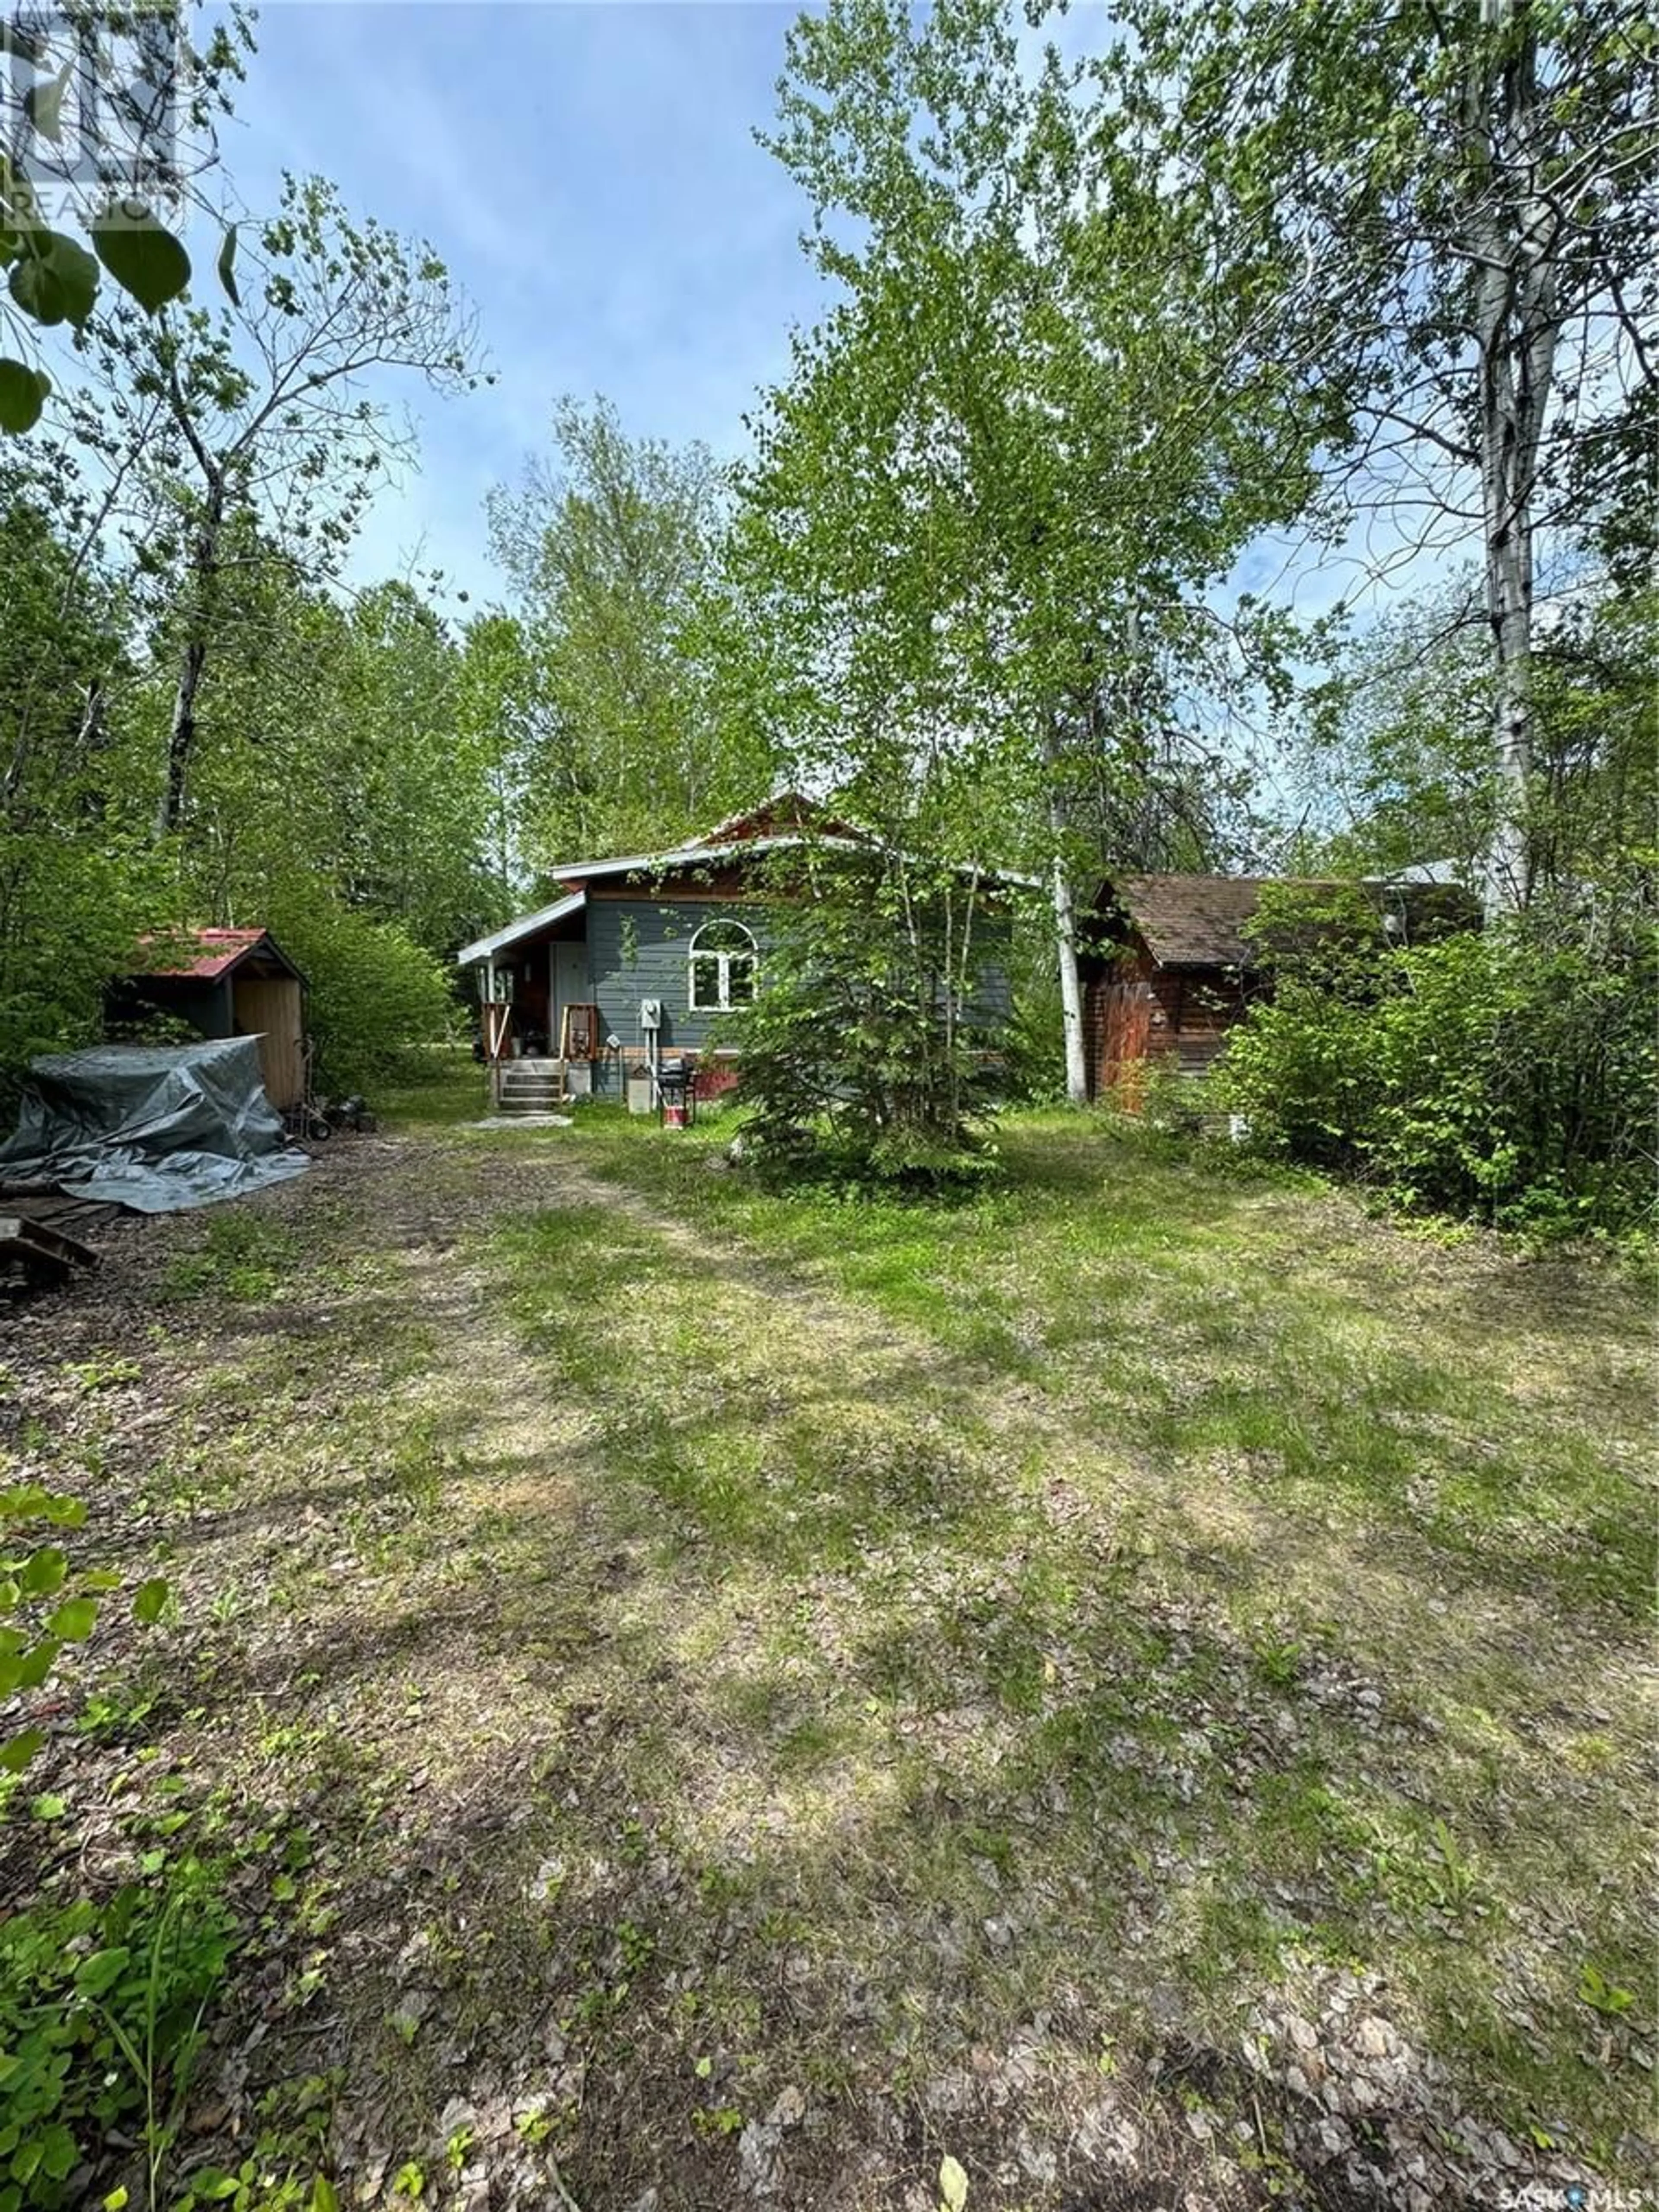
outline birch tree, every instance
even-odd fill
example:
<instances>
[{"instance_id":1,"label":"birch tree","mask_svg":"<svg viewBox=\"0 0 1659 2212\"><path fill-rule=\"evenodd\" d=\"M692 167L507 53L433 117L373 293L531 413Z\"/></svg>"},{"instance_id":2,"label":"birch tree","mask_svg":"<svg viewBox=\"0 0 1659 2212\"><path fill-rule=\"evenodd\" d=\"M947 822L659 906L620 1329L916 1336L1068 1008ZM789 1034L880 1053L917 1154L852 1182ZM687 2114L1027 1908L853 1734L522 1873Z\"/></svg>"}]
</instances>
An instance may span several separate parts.
<instances>
[{"instance_id":1,"label":"birch tree","mask_svg":"<svg viewBox=\"0 0 1659 2212\"><path fill-rule=\"evenodd\" d=\"M175 672L155 829L159 838L180 826L198 734L198 702L240 547L263 560L275 546L298 579L316 582L334 575L367 501L411 444L406 428L386 404L384 375L402 372L444 393L469 389L481 376L471 313L453 293L447 270L429 247L348 215L334 187L319 179L287 179L279 210L234 246L226 305L173 307L153 316L120 308L91 318L83 341L94 379L70 418L74 447L104 465L116 514L161 607Z\"/></svg>"},{"instance_id":2,"label":"birch tree","mask_svg":"<svg viewBox=\"0 0 1659 2212\"><path fill-rule=\"evenodd\" d=\"M1078 877L1103 857L1075 819L1079 786L1139 791L1179 719L1173 693L1207 644L1205 595L1254 530L1304 505L1310 444L1328 430L1317 398L1260 342L1274 290L1296 281L1296 264L1261 255L1248 273L1233 264L1205 193L1166 191L1159 150L1142 143L1107 57L1068 64L1052 49L1033 68L1022 52L1014 11L997 0L972 0L918 21L896 0L835 0L793 29L772 146L814 208L808 249L838 295L817 330L798 340L793 378L769 399L746 489L743 542L770 635L789 635L822 703L815 738L822 773L877 772L883 756L906 752L919 779L971 760L960 787L1001 793L1002 819L1033 823L1027 856L1049 885L1072 1098L1087 1097L1076 926ZM982 803L963 827L969 840L990 825Z\"/></svg>"},{"instance_id":3,"label":"birch tree","mask_svg":"<svg viewBox=\"0 0 1659 2212\"><path fill-rule=\"evenodd\" d=\"M1534 617L1540 535L1572 517L1588 449L1645 416L1631 403L1654 389L1655 188L1659 174L1652 21L1625 0L1413 0L1397 9L1344 0L1315 12L1260 0L1221 11L1192 0L1127 0L1137 46L1123 73L1142 114L1161 116L1164 158L1176 176L1207 180L1263 252L1301 251L1327 312L1320 331L1284 322L1283 344L1319 357L1326 380L1352 397L1355 439L1328 458L1356 509L1386 507L1407 542L1480 553L1489 653L1491 761L1500 801L1484 864L1492 907L1523 905L1530 891L1529 793L1534 763Z\"/></svg>"}]
</instances>

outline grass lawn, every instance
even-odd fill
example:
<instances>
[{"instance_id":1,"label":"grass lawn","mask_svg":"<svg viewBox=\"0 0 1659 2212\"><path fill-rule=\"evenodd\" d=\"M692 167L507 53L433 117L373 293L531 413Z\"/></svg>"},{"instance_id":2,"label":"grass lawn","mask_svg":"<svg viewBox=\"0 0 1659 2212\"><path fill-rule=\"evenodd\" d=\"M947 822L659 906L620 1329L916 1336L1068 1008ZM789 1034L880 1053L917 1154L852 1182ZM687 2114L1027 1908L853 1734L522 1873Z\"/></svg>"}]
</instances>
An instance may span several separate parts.
<instances>
[{"instance_id":1,"label":"grass lawn","mask_svg":"<svg viewBox=\"0 0 1659 2212\"><path fill-rule=\"evenodd\" d=\"M678 1138L592 1107L569 1130L483 1133L474 1069L393 1103L382 1136L330 1145L311 1176L241 1208L124 1231L96 1285L9 1328L12 1473L89 1497L89 1553L172 1579L178 1617L141 1640L112 1617L83 1653L40 1766L7 1800L11 1905L126 1874L174 1813L245 1930L191 2080L169 2186L258 2148L251 2207L325 2169L359 2200L577 2203L586 2212L759 2204L933 2209L947 2154L980 2208L1492 2202L1533 2180L1644 2183L1656 2022L1644 1893L1646 1619L1652 1576L1651 1329L1644 1300L1606 1271L1404 1236L1322 1188L1200 1170L1102 1124L1023 1115L1006 1126L1006 1185L956 1209L763 1192L724 1165L720 1120Z\"/></svg>"}]
</instances>

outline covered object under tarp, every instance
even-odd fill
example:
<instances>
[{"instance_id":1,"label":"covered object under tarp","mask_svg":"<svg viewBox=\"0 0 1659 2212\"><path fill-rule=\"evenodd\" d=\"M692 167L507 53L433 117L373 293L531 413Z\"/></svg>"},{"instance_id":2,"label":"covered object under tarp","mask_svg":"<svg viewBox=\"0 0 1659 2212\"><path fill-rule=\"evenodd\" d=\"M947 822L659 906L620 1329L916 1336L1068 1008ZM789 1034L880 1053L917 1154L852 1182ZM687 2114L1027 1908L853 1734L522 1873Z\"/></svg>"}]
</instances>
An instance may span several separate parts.
<instances>
[{"instance_id":1,"label":"covered object under tarp","mask_svg":"<svg viewBox=\"0 0 1659 2212\"><path fill-rule=\"evenodd\" d=\"M33 1060L16 1131L0 1149L0 1185L39 1184L81 1198L114 1202L143 1212L168 1212L244 1195L302 1172L309 1164L306 1154L285 1146L283 1127L263 1089L258 1039L247 1036L168 1047L106 1046Z\"/></svg>"}]
</instances>

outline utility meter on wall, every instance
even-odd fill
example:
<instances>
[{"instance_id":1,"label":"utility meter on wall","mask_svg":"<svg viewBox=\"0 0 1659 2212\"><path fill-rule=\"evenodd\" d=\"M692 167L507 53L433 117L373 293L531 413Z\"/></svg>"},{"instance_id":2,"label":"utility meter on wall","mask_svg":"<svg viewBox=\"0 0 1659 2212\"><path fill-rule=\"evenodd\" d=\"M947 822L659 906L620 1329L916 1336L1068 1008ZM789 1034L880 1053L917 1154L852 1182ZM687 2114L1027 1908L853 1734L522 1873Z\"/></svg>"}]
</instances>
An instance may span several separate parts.
<instances>
[{"instance_id":1,"label":"utility meter on wall","mask_svg":"<svg viewBox=\"0 0 1659 2212\"><path fill-rule=\"evenodd\" d=\"M641 1033L649 1033L659 1030L661 1026L661 1000L655 999L650 999L641 1001L639 1021Z\"/></svg>"}]
</instances>

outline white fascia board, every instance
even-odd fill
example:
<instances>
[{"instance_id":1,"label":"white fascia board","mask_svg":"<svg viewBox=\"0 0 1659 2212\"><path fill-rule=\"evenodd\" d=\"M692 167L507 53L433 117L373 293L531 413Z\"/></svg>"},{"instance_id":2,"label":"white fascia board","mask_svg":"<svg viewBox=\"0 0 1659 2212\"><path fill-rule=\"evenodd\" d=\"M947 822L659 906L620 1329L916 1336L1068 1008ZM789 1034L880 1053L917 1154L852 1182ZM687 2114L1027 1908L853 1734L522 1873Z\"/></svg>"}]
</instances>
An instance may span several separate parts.
<instances>
[{"instance_id":1,"label":"white fascia board","mask_svg":"<svg viewBox=\"0 0 1659 2212\"><path fill-rule=\"evenodd\" d=\"M702 843L659 854L623 857L603 861L557 865L549 872L560 879L596 879L612 875L653 874L672 866L697 865L736 859L750 854L811 846L851 851L864 849L856 841L836 836L808 836L794 834L735 841L728 844ZM1039 879L1001 870L961 863L956 872L965 877L975 876L986 883L1034 890L1042 888Z\"/></svg>"},{"instance_id":2,"label":"white fascia board","mask_svg":"<svg viewBox=\"0 0 1659 2212\"><path fill-rule=\"evenodd\" d=\"M734 842L728 845L700 844L656 854L620 857L606 860L556 865L548 872L560 879L592 879L611 875L652 874L671 866L701 863L799 845L805 841L798 836L777 836Z\"/></svg>"},{"instance_id":3,"label":"white fascia board","mask_svg":"<svg viewBox=\"0 0 1659 2212\"><path fill-rule=\"evenodd\" d=\"M457 967L471 966L491 959L524 938L559 921L585 904L586 891L569 893L550 906L509 923L498 931L461 949L454 957Z\"/></svg>"}]
</instances>

